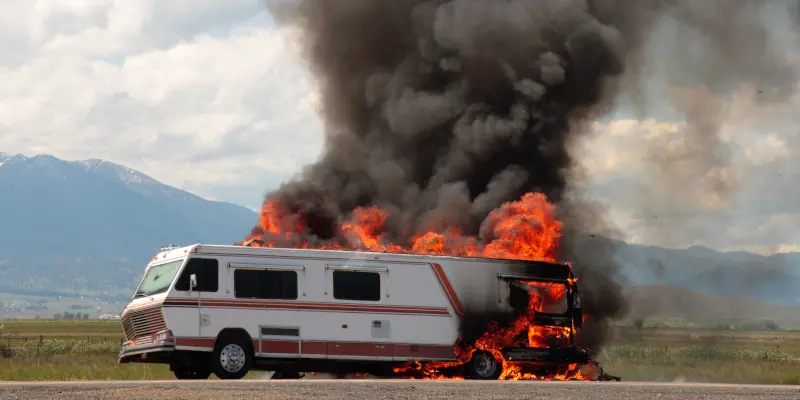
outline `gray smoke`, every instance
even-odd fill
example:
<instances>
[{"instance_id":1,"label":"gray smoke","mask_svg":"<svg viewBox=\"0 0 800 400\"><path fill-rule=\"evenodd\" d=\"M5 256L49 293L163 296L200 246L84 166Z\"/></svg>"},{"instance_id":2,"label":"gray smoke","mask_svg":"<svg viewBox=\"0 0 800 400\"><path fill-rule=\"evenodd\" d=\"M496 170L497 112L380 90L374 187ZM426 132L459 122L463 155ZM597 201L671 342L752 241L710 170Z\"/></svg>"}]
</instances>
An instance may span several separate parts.
<instances>
[{"instance_id":1,"label":"gray smoke","mask_svg":"<svg viewBox=\"0 0 800 400\"><path fill-rule=\"evenodd\" d=\"M677 134L652 139L646 149L644 159L650 160L648 183L639 188L639 210L654 222L648 226L646 239L668 245L685 244L687 238L723 236L726 228L725 221L736 217L735 200L746 179L734 166L731 148L721 136L722 126L748 117L728 110L729 101L738 94L752 92L754 99L753 109L786 102L796 93L797 67L792 65L785 45L780 45L781 36L797 29L797 25L787 26L780 18L787 10L797 9L797 0L755 1L744 0L695 2L684 0L658 3L669 5L653 26L648 45L639 52L640 57L628 67L626 80L639 83L625 87L639 101L638 116L644 120L660 110L686 123ZM661 83L654 89L642 89L647 78Z\"/></svg>"},{"instance_id":2,"label":"gray smoke","mask_svg":"<svg viewBox=\"0 0 800 400\"><path fill-rule=\"evenodd\" d=\"M583 195L578 163L569 152L587 130L587 123L608 113L622 93L638 102L640 114L649 112L645 86L654 71L670 87L703 87L707 96L676 96L664 98L688 123L683 145L656 158L667 188L677 190L685 178L703 177L700 187L725 196L736 188L736 178L724 172L730 160L718 135L719 120L714 108L719 98L745 82L756 82L772 94L772 101L784 100L792 90L783 84L795 78L768 45L770 34L758 11L767 6L765 1L725 0L391 0L299 0L267 3L280 21L301 29L306 59L318 82L327 132L322 158L266 197L279 203L288 218L301 221L305 240L336 241L337 224L356 207L374 205L389 211L386 234L396 243L406 243L415 233L452 226L476 236L487 213L504 202L517 200L526 192L542 192L557 205L566 228L561 257L574 263L589 319L581 341L597 350L605 340L608 320L621 316L626 310L618 268L614 264L614 242L606 239L620 234L599 208ZM680 28L673 38L655 41L656 34L670 24Z\"/></svg>"}]
</instances>

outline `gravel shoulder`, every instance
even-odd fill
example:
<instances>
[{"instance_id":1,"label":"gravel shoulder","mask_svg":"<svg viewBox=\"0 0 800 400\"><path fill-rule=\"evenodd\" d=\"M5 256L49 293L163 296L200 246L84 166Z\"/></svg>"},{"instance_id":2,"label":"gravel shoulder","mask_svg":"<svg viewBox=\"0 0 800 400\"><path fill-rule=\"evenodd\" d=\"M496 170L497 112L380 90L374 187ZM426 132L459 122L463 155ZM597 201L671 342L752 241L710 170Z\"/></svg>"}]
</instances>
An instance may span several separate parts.
<instances>
[{"instance_id":1,"label":"gravel shoulder","mask_svg":"<svg viewBox=\"0 0 800 400\"><path fill-rule=\"evenodd\" d=\"M166 381L154 382L142 381L68 382L0 382L0 399L158 399L217 400L253 398L276 399L332 399L342 400L365 399L510 399L635 399L656 398L660 400L721 399L786 400L800 398L800 386L721 385L707 384L687 384L584 382L480 382L446 381L300 380L296 381Z\"/></svg>"}]
</instances>

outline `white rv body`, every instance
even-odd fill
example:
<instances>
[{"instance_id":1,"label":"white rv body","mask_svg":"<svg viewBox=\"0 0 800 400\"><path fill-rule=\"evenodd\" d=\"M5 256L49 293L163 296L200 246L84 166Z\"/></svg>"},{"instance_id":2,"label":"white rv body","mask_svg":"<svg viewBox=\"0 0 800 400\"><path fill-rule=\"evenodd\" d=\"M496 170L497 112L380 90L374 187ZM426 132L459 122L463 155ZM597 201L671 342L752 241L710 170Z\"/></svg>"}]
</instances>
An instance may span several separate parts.
<instances>
[{"instance_id":1,"label":"white rv body","mask_svg":"<svg viewBox=\"0 0 800 400\"><path fill-rule=\"evenodd\" d=\"M508 277L524 276L528 264L517 261L384 253L207 245L194 245L163 250L148 265L140 287L120 317L126 340L120 355L120 362L159 362L175 364L176 354L211 354L220 344L220 336L234 332L248 340L255 360L308 360L384 362L455 360L454 345L458 339L460 323L466 312L510 312ZM565 268L571 280L568 265L546 264L555 268ZM158 288L157 293L148 293L147 288Z\"/></svg>"}]
</instances>

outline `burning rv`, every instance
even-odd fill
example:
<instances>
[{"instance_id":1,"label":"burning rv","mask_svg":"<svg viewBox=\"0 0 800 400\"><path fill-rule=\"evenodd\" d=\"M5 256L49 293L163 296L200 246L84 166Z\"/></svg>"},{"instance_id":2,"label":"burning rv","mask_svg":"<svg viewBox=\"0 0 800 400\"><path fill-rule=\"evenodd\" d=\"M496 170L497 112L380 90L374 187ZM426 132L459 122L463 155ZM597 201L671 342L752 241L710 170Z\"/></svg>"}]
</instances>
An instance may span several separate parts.
<instances>
[{"instance_id":1,"label":"burning rv","mask_svg":"<svg viewBox=\"0 0 800 400\"><path fill-rule=\"evenodd\" d=\"M250 370L271 370L290 377L302 372L367 373L379 376L418 375L429 378L508 379L530 377L585 378L578 368L591 362L587 351L576 348L573 338L583 319L576 281L569 265L549 262L354 251L206 245L165 248L150 261L136 291L120 318L126 339L119 355L120 363L168 363L178 379L206 379L213 373L223 379L240 379ZM472 315L510 315L507 325L490 324L482 335L468 339L465 330Z\"/></svg>"}]
</instances>

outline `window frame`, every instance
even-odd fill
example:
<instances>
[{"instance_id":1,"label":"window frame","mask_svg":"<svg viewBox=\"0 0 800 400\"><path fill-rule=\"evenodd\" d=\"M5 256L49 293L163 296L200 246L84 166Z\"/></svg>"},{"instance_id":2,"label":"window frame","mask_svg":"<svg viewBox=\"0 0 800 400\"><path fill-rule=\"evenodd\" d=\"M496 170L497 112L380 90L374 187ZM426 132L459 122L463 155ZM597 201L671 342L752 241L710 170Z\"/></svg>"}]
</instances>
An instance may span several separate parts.
<instances>
[{"instance_id":1,"label":"window frame","mask_svg":"<svg viewBox=\"0 0 800 400\"><path fill-rule=\"evenodd\" d=\"M220 290L220 263L217 258L207 257L189 257L177 277L172 287L175 291L187 293L189 290L189 276L193 273L197 274L197 272L189 270L193 260L200 260L204 262L214 261L215 265L214 269L216 273L215 276L216 281L215 284L215 290L205 290L206 288L202 286L205 280L198 274L198 287L191 289L191 292L208 293L218 293ZM181 286L184 282L181 280L185 277L186 285L185 289ZM215 275L207 275L211 277Z\"/></svg>"},{"instance_id":2,"label":"window frame","mask_svg":"<svg viewBox=\"0 0 800 400\"><path fill-rule=\"evenodd\" d=\"M306 272L306 266L302 264L286 264L266 262L234 262L232 261L227 263L227 273L228 281L227 286L228 294L235 290L234 274L236 270L272 270L293 271L297 272L297 282L298 300L302 297L307 297L305 284Z\"/></svg>"},{"instance_id":3,"label":"window frame","mask_svg":"<svg viewBox=\"0 0 800 400\"><path fill-rule=\"evenodd\" d=\"M337 301L346 301L372 303L380 302L385 298L389 298L389 282L388 278L389 272L389 268L384 266L368 266L346 265L326 265L326 280L326 295L330 294L331 297ZM337 298L335 292L334 276L336 272L355 272L377 274L379 279L378 282L378 299L363 299L341 298Z\"/></svg>"},{"instance_id":4,"label":"window frame","mask_svg":"<svg viewBox=\"0 0 800 400\"><path fill-rule=\"evenodd\" d=\"M278 267L274 268L264 267L266 268L232 268L232 273L233 277L232 282L233 298L242 299L267 300L299 300L301 293L300 275L297 269L290 269ZM272 272L281 273L293 273L295 286L294 294L294 298L286 297L240 297L237 293L236 284L237 280L236 276L238 271L259 273L262 272L268 273Z\"/></svg>"}]
</instances>

